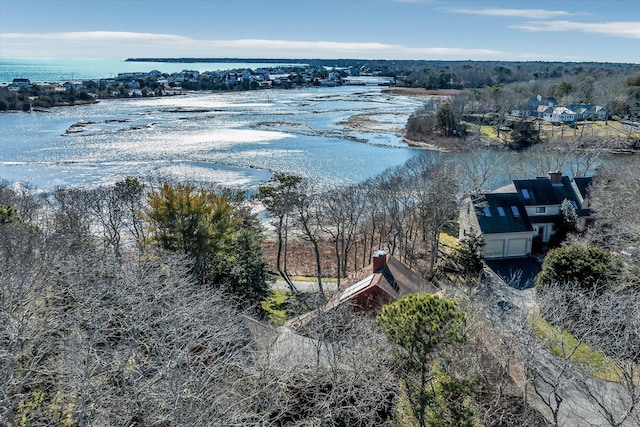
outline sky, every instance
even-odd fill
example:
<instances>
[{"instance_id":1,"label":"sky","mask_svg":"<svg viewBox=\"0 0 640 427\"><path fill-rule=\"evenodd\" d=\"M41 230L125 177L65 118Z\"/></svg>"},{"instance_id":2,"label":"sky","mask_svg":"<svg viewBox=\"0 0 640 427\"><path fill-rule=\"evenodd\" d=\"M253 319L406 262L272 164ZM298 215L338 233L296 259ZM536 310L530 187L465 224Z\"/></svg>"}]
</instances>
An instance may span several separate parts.
<instances>
[{"instance_id":1,"label":"sky","mask_svg":"<svg viewBox=\"0 0 640 427\"><path fill-rule=\"evenodd\" d=\"M583 61L640 63L640 0L487 1L482 0L112 0L0 0L0 57L85 58L111 58L152 57L332 59L340 58L371 59L546 61Z\"/></svg>"}]
</instances>

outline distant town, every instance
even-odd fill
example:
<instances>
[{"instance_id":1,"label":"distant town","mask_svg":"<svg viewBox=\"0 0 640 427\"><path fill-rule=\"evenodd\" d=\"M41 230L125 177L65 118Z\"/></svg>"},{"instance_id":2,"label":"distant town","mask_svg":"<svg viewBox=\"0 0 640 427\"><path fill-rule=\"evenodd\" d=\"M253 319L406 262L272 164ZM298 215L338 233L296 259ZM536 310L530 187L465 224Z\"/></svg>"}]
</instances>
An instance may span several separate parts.
<instances>
[{"instance_id":1,"label":"distant town","mask_svg":"<svg viewBox=\"0 0 640 427\"><path fill-rule=\"evenodd\" d=\"M383 76L380 70L355 70L349 67L339 68L330 68L319 66L267 68L201 72L187 69L169 74L158 71L120 73L116 76L94 80L73 80L62 82L32 82L28 77L15 77L11 83L0 88L0 110L19 110L28 111L35 108L46 108L54 106L84 104L107 98L126 98L180 95L187 91L208 91L253 90L269 88L280 88L287 89L314 86L331 87L343 85L359 85L372 84L387 86L395 84L395 78ZM377 79L364 80L373 76Z\"/></svg>"}]
</instances>

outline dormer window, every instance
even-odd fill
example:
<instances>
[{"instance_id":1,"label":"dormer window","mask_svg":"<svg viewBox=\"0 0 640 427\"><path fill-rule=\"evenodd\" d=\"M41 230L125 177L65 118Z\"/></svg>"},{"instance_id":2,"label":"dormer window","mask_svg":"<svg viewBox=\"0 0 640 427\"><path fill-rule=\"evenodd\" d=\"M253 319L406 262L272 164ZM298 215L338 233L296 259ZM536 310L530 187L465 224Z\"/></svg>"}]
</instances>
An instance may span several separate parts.
<instances>
[{"instance_id":1,"label":"dormer window","mask_svg":"<svg viewBox=\"0 0 640 427\"><path fill-rule=\"evenodd\" d=\"M546 207L544 206L540 206L535 208L535 212L538 214L542 214L546 213Z\"/></svg>"},{"instance_id":2,"label":"dormer window","mask_svg":"<svg viewBox=\"0 0 640 427\"><path fill-rule=\"evenodd\" d=\"M520 215L519 211L517 207L518 206L511 206L511 210L514 217L519 217Z\"/></svg>"}]
</instances>

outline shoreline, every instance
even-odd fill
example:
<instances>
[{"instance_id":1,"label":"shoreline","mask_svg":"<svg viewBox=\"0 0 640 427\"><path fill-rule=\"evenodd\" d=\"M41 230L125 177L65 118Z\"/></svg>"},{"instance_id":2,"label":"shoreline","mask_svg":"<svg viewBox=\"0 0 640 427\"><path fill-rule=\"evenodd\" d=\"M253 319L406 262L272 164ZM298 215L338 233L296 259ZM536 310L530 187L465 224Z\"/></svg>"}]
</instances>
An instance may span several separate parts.
<instances>
[{"instance_id":1,"label":"shoreline","mask_svg":"<svg viewBox=\"0 0 640 427\"><path fill-rule=\"evenodd\" d=\"M427 138L427 140L411 139L399 128L395 130L397 134L408 147L412 148L436 151L446 153L452 153L470 151L479 147L477 143L468 144L466 138L443 137L439 136ZM46 113L55 108L79 106L97 104L103 101L112 101L140 99L140 97L100 97L91 99L77 99L71 102L67 101L61 101L46 107L34 103L29 110L17 109L5 109L0 112L27 112ZM377 133L387 125L384 120L379 122L375 116L362 113L357 113L336 124L344 126L346 130L369 133ZM461 92L455 89L445 89L429 90L422 88L396 87L381 88L380 93L392 95L413 97L421 99L437 96L442 97L451 97ZM635 148L638 144L628 144L627 139L616 139L603 146L597 146L601 151L617 155L623 154L627 155L640 153L640 148ZM170 93L159 96L143 97L148 99L181 96L193 94L224 94L230 91L216 90L183 90L178 93ZM548 152L558 148L557 141L541 141L547 144ZM486 141L481 146L485 148L499 148ZM588 151L595 147L582 146L574 148L583 151ZM568 138L564 141L570 142L574 139ZM272 90L270 89L253 89L257 90Z\"/></svg>"},{"instance_id":2,"label":"shoreline","mask_svg":"<svg viewBox=\"0 0 640 427\"><path fill-rule=\"evenodd\" d=\"M454 96L460 93L461 91L457 89L433 89L431 90L422 88L402 87L393 87L389 88L382 89L381 93L386 93L390 94L423 97L439 96L448 97Z\"/></svg>"}]
</instances>

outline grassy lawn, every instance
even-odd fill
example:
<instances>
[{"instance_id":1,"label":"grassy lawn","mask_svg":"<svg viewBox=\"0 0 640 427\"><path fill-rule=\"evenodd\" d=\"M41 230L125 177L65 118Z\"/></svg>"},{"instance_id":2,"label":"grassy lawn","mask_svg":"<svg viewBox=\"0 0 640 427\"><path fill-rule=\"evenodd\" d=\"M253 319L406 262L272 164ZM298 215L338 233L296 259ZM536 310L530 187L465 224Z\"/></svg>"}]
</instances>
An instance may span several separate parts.
<instances>
[{"instance_id":1,"label":"grassy lawn","mask_svg":"<svg viewBox=\"0 0 640 427\"><path fill-rule=\"evenodd\" d=\"M597 121L577 122L574 129L568 126L554 126L552 123L543 121L540 130L540 140L545 141L551 139L560 139L561 137L566 140L590 139L604 139L625 140L629 137L634 140L640 139L640 131L633 132L629 135L629 127L616 121L610 120L605 125L605 121ZM505 131L501 131L499 139L494 127L490 125L483 125L479 126L475 124L466 123L470 132L480 132L481 140L486 143L499 145L511 140L511 132Z\"/></svg>"},{"instance_id":2,"label":"grassy lawn","mask_svg":"<svg viewBox=\"0 0 640 427\"><path fill-rule=\"evenodd\" d=\"M290 276L291 281L310 282L317 282L317 277L313 276ZM331 283L337 282L337 278L326 277L322 277L322 283L326 282Z\"/></svg>"},{"instance_id":3,"label":"grassy lawn","mask_svg":"<svg viewBox=\"0 0 640 427\"><path fill-rule=\"evenodd\" d=\"M548 323L540 317L536 317L533 321L534 331L538 339L545 343L546 348L558 357L564 357L572 352L576 349L571 358L571 360L585 367L593 375L604 380L613 381L617 381L621 374L618 368L608 356L591 348L586 343L578 343L578 341L573 335L566 331L562 331Z\"/></svg>"},{"instance_id":4,"label":"grassy lawn","mask_svg":"<svg viewBox=\"0 0 640 427\"><path fill-rule=\"evenodd\" d=\"M268 322L279 327L284 324L287 318L287 306L292 295L290 291L280 290L272 290L269 296L264 300L261 303L262 308L268 313Z\"/></svg>"},{"instance_id":5,"label":"grassy lawn","mask_svg":"<svg viewBox=\"0 0 640 427\"><path fill-rule=\"evenodd\" d=\"M597 121L577 122L575 129L565 126L564 129L564 138L568 139L579 138L582 133L582 138L596 138L601 139L605 138L620 139L626 139L629 135L629 127L616 121L609 120L607 124L603 121ZM553 137L558 138L562 133L562 126L554 126L548 122L544 122L541 131L541 139L548 139ZM636 139L640 136L640 132L632 132L630 137Z\"/></svg>"},{"instance_id":6,"label":"grassy lawn","mask_svg":"<svg viewBox=\"0 0 640 427\"><path fill-rule=\"evenodd\" d=\"M454 248L455 248L459 245L458 232L457 226L451 226L449 227L445 227L440 234L439 238L440 242L443 246L443 250L448 253Z\"/></svg>"},{"instance_id":7,"label":"grassy lawn","mask_svg":"<svg viewBox=\"0 0 640 427\"><path fill-rule=\"evenodd\" d=\"M467 122L461 122L467 125L468 132L473 133L480 133L480 137L483 142L491 144L501 145L505 143L504 139L505 133L501 132L500 138L498 137L497 132L493 126L487 125L480 125Z\"/></svg>"}]
</instances>

